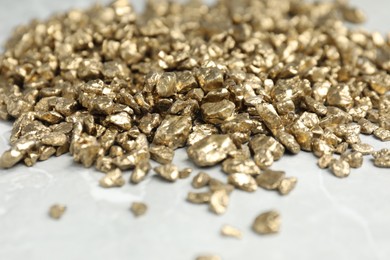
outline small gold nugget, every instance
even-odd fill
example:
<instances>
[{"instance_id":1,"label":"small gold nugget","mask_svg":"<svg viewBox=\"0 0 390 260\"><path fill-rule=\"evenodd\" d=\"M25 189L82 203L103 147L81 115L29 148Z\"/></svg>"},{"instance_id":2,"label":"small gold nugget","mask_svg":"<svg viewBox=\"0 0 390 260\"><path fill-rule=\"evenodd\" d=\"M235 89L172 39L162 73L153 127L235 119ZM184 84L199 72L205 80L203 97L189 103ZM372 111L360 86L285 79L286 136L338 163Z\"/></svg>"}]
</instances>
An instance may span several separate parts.
<instances>
[{"instance_id":1,"label":"small gold nugget","mask_svg":"<svg viewBox=\"0 0 390 260\"><path fill-rule=\"evenodd\" d=\"M49 210L49 215L52 219L56 219L57 220L61 218L65 212L66 210L66 206L64 205L58 204L54 204L56 205L51 206Z\"/></svg>"},{"instance_id":2,"label":"small gold nugget","mask_svg":"<svg viewBox=\"0 0 390 260\"><path fill-rule=\"evenodd\" d=\"M210 198L209 205L210 210L213 212L218 215L224 214L226 212L229 202L229 197L228 192L224 189L220 189L214 192L213 192Z\"/></svg>"},{"instance_id":3,"label":"small gold nugget","mask_svg":"<svg viewBox=\"0 0 390 260\"><path fill-rule=\"evenodd\" d=\"M228 225L224 225L221 229L221 234L226 237L230 237L240 239L242 238L242 232L238 229L232 226Z\"/></svg>"},{"instance_id":4,"label":"small gold nugget","mask_svg":"<svg viewBox=\"0 0 390 260\"><path fill-rule=\"evenodd\" d=\"M261 214L256 218L254 222L252 227L255 232L262 235L271 234L279 232L280 226L280 216L278 212L274 211L270 211Z\"/></svg>"},{"instance_id":5,"label":"small gold nugget","mask_svg":"<svg viewBox=\"0 0 390 260\"><path fill-rule=\"evenodd\" d=\"M282 171L278 171L266 170L256 178L256 181L259 186L265 189L269 190L273 190L277 189L284 178L285 177L285 173Z\"/></svg>"},{"instance_id":6,"label":"small gold nugget","mask_svg":"<svg viewBox=\"0 0 390 260\"><path fill-rule=\"evenodd\" d=\"M211 179L209 175L203 172L201 172L195 176L192 181L192 186L197 189L207 186L209 184L210 180Z\"/></svg>"},{"instance_id":7,"label":"small gold nugget","mask_svg":"<svg viewBox=\"0 0 390 260\"><path fill-rule=\"evenodd\" d=\"M296 177L290 177L288 178L284 178L280 183L278 187L278 190L281 195L286 195L290 193L295 187L298 181Z\"/></svg>"},{"instance_id":8,"label":"small gold nugget","mask_svg":"<svg viewBox=\"0 0 390 260\"><path fill-rule=\"evenodd\" d=\"M172 164L164 164L166 165L159 166L155 168L154 169L157 174L162 178L166 180L171 182L175 182L178 178L179 180L179 172L178 167Z\"/></svg>"},{"instance_id":9,"label":"small gold nugget","mask_svg":"<svg viewBox=\"0 0 390 260\"><path fill-rule=\"evenodd\" d=\"M379 151L373 153L374 160L374 164L378 167L385 168L390 168L390 150L388 149L383 149Z\"/></svg>"},{"instance_id":10,"label":"small gold nugget","mask_svg":"<svg viewBox=\"0 0 390 260\"><path fill-rule=\"evenodd\" d=\"M191 174L193 170L190 168L185 168L179 171L179 178L182 179L188 178Z\"/></svg>"},{"instance_id":11,"label":"small gold nugget","mask_svg":"<svg viewBox=\"0 0 390 260\"><path fill-rule=\"evenodd\" d=\"M141 202L133 202L130 209L131 210L135 217L137 217L141 216L145 214L148 208L147 209L147 205Z\"/></svg>"},{"instance_id":12,"label":"small gold nugget","mask_svg":"<svg viewBox=\"0 0 390 260\"><path fill-rule=\"evenodd\" d=\"M99 183L101 187L105 188L109 188L122 187L125 183L125 181L122 175L122 173L120 169L116 169L109 172L101 179Z\"/></svg>"},{"instance_id":13,"label":"small gold nugget","mask_svg":"<svg viewBox=\"0 0 390 260\"><path fill-rule=\"evenodd\" d=\"M258 186L257 185L256 181L251 175L243 173L233 173L228 176L228 183L231 184L237 188L248 192L252 192L256 191Z\"/></svg>"}]
</instances>

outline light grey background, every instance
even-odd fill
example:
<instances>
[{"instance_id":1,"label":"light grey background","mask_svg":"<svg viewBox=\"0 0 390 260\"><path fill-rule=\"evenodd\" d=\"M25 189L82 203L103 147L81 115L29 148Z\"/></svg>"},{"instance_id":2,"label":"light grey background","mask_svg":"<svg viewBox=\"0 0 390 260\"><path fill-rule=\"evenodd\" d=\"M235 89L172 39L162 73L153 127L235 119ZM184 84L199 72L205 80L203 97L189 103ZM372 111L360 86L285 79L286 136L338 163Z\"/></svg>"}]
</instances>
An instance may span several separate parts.
<instances>
[{"instance_id":1,"label":"light grey background","mask_svg":"<svg viewBox=\"0 0 390 260\"><path fill-rule=\"evenodd\" d=\"M169 184L150 176L147 181L137 186L127 185L120 189L105 190L98 187L98 180L102 175L91 169L85 169L73 163L68 155L40 163L34 168L19 166L10 170L0 170L0 259L8 260L19 259L81 259L182 260L193 259L201 253L217 253L225 260L289 259L310 260L345 259L366 260L390 260L390 170L373 168L371 160L367 157L363 168L353 171L348 179L339 179L318 168L314 156L308 153L302 153L296 156L287 156L275 165L274 169L286 169L289 176L296 176L300 179L297 188L288 197L280 197L276 193L260 190L253 194L235 191L232 196L228 212L222 216L216 216L208 212L207 207L192 205L185 202L186 193L190 190L190 179ZM64 11L71 7L85 7L94 1L82 0L55 1L51 0L0 0L0 41L4 42L15 25L26 22L35 17L44 18L53 12ZM365 9L369 17L369 21L364 28L385 32L390 31L389 0L375 1L356 0L351 2ZM257 214L270 209L276 209L282 213L282 229L280 234L264 237L255 235L249 227ZM221 237L218 232L224 223L240 227L245 237L240 241ZM54 203L65 203L69 208L61 221L48 219L47 210ZM145 217L135 219L128 209L131 201L145 201L150 209ZM0 122L0 152L6 151L11 127L10 123ZM188 166L185 151L181 150L176 155L175 162L182 167ZM377 148L389 148L389 143L380 143L371 138L363 137L364 141L371 143ZM218 167L206 171L211 175L224 179ZM134 1L137 9L141 8L143 1Z\"/></svg>"}]
</instances>

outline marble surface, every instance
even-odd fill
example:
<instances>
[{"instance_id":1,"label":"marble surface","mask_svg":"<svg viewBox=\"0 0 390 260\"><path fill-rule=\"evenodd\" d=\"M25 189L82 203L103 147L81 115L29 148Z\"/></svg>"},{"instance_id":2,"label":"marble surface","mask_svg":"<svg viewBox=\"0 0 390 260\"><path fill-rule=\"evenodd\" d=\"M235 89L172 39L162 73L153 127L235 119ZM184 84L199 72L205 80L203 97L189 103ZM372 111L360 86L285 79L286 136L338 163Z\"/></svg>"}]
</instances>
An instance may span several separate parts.
<instances>
[{"instance_id":1,"label":"marble surface","mask_svg":"<svg viewBox=\"0 0 390 260\"><path fill-rule=\"evenodd\" d=\"M349 178L339 179L318 168L314 156L308 153L301 153L296 156L286 156L275 165L274 169L287 169L288 176L297 176L299 180L297 188L287 197L282 197L275 193L260 190L253 194L237 191L232 194L228 212L222 216L216 216L208 212L207 207L194 205L185 202L186 193L191 189L189 179L172 184L166 183L150 175L146 181L137 186L127 185L119 189L104 190L96 184L102 175L90 169L85 169L75 164L68 155L42 162L31 168L19 166L10 170L0 170L0 259L14 260L25 259L39 260L52 259L63 260L76 259L187 260L203 253L217 253L225 260L289 259L310 260L346 259L363 260L390 260L390 188L390 170L373 168L368 156L363 167L353 171ZM0 0L0 41L3 42L15 25L26 22L35 17L44 18L53 12L63 11L71 7L85 7L94 1L82 0L55 1L51 0ZM390 31L389 0L375 1L356 0L351 2L366 9L370 19L366 28L383 32ZM253 220L259 213L274 208L282 213L282 228L280 234L265 237L254 234L250 228ZM219 231L223 224L231 224L241 229L245 235L242 241L220 237ZM47 210L54 203L65 203L69 208L61 221L48 219ZM136 219L129 211L131 201L144 201L150 206L146 216ZM11 123L0 122L0 153L7 149ZM185 151L180 149L176 155L174 162L183 167L191 164L187 159ZM369 137L363 137L364 141L373 144L376 149L390 147L389 143L380 143ZM218 167L206 171L217 178L225 178ZM140 11L143 1L134 1Z\"/></svg>"}]
</instances>

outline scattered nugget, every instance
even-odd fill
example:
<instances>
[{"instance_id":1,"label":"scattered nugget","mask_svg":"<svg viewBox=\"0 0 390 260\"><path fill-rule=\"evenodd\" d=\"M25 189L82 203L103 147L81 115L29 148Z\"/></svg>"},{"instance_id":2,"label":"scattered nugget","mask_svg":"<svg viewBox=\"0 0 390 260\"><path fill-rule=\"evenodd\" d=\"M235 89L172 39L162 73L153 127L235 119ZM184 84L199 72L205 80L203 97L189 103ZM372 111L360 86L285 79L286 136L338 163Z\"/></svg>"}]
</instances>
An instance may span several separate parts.
<instances>
[{"instance_id":1,"label":"scattered nugget","mask_svg":"<svg viewBox=\"0 0 390 260\"><path fill-rule=\"evenodd\" d=\"M221 229L221 235L225 236L226 237L230 237L240 239L242 238L242 232L238 229L230 225L224 225Z\"/></svg>"},{"instance_id":2,"label":"scattered nugget","mask_svg":"<svg viewBox=\"0 0 390 260\"><path fill-rule=\"evenodd\" d=\"M146 204L141 202L133 202L130 209L131 210L135 217L137 217L141 216L145 214L147 210L148 209Z\"/></svg>"},{"instance_id":3,"label":"scattered nugget","mask_svg":"<svg viewBox=\"0 0 390 260\"><path fill-rule=\"evenodd\" d=\"M52 219L56 219L57 220L61 218L65 212L66 210L66 206L64 205L58 204L54 204L56 205L51 206L49 210L49 215Z\"/></svg>"},{"instance_id":4,"label":"scattered nugget","mask_svg":"<svg viewBox=\"0 0 390 260\"><path fill-rule=\"evenodd\" d=\"M295 187L298 181L296 177L287 177L289 178L284 178L280 183L278 187L278 190L281 195L286 195L290 193Z\"/></svg>"},{"instance_id":5,"label":"scattered nugget","mask_svg":"<svg viewBox=\"0 0 390 260\"><path fill-rule=\"evenodd\" d=\"M275 211L271 211L260 214L258 217L257 216L252 226L253 230L257 233L263 235L278 233L279 231L281 222L279 213Z\"/></svg>"}]
</instances>

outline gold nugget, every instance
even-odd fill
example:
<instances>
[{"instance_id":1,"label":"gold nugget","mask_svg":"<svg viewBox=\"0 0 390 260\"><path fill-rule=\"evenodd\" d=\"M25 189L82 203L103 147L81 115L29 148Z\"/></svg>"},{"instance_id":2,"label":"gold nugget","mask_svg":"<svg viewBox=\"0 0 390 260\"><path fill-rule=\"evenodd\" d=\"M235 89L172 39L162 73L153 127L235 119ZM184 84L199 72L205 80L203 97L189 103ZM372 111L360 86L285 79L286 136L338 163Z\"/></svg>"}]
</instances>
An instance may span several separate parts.
<instances>
[{"instance_id":1,"label":"gold nugget","mask_svg":"<svg viewBox=\"0 0 390 260\"><path fill-rule=\"evenodd\" d=\"M201 172L195 176L192 181L192 186L197 189L207 186L209 184L210 180L211 179L209 175L203 172Z\"/></svg>"},{"instance_id":2,"label":"gold nugget","mask_svg":"<svg viewBox=\"0 0 390 260\"><path fill-rule=\"evenodd\" d=\"M135 217L139 217L145 214L147 210L147 205L145 203L139 202L133 202L130 209L132 211Z\"/></svg>"},{"instance_id":3,"label":"gold nugget","mask_svg":"<svg viewBox=\"0 0 390 260\"><path fill-rule=\"evenodd\" d=\"M58 204L54 204L56 205L51 206L49 210L49 215L52 219L56 219L57 220L61 218L65 212L66 210L66 206L64 205Z\"/></svg>"},{"instance_id":4,"label":"gold nugget","mask_svg":"<svg viewBox=\"0 0 390 260\"><path fill-rule=\"evenodd\" d=\"M233 173L228 176L228 183L231 184L237 188L248 192L253 192L257 190L257 185L256 181L251 175L244 173Z\"/></svg>"},{"instance_id":5,"label":"gold nugget","mask_svg":"<svg viewBox=\"0 0 390 260\"><path fill-rule=\"evenodd\" d=\"M285 177L285 173L282 171L278 171L266 170L256 178L256 181L259 186L265 189L272 190L273 190L277 189L284 178Z\"/></svg>"},{"instance_id":6,"label":"gold nugget","mask_svg":"<svg viewBox=\"0 0 390 260\"><path fill-rule=\"evenodd\" d=\"M232 226L228 225L224 225L221 229L221 234L226 237L230 237L240 239L242 238L242 232L238 229Z\"/></svg>"},{"instance_id":7,"label":"gold nugget","mask_svg":"<svg viewBox=\"0 0 390 260\"><path fill-rule=\"evenodd\" d=\"M252 226L253 230L257 233L262 235L273 234L279 232L280 226L280 216L278 212L274 211L270 211L261 214L256 218Z\"/></svg>"},{"instance_id":8,"label":"gold nugget","mask_svg":"<svg viewBox=\"0 0 390 260\"><path fill-rule=\"evenodd\" d=\"M297 183L297 178L295 177L288 177L290 178L286 178L281 181L278 187L278 190L281 195L286 195L290 193L295 187Z\"/></svg>"},{"instance_id":9,"label":"gold nugget","mask_svg":"<svg viewBox=\"0 0 390 260\"><path fill-rule=\"evenodd\" d=\"M122 175L122 173L120 169L116 169L109 172L101 179L100 179L99 183L101 187L106 188L122 187L125 183L125 181Z\"/></svg>"},{"instance_id":10,"label":"gold nugget","mask_svg":"<svg viewBox=\"0 0 390 260\"><path fill-rule=\"evenodd\" d=\"M199 166L212 166L220 162L226 158L229 152L236 149L236 147L233 142L231 138L227 135L210 135L198 142L188 148L187 151L188 156Z\"/></svg>"},{"instance_id":11,"label":"gold nugget","mask_svg":"<svg viewBox=\"0 0 390 260\"><path fill-rule=\"evenodd\" d=\"M154 169L154 170L159 176L168 181L172 182L176 181L179 177L179 172L178 167L172 164L164 164L166 165L159 166L155 168Z\"/></svg>"},{"instance_id":12,"label":"gold nugget","mask_svg":"<svg viewBox=\"0 0 390 260\"><path fill-rule=\"evenodd\" d=\"M218 215L224 214L226 212L228 204L229 204L229 199L228 192L224 189L220 189L214 192L213 192L210 198L209 204L210 208L211 211Z\"/></svg>"}]
</instances>

